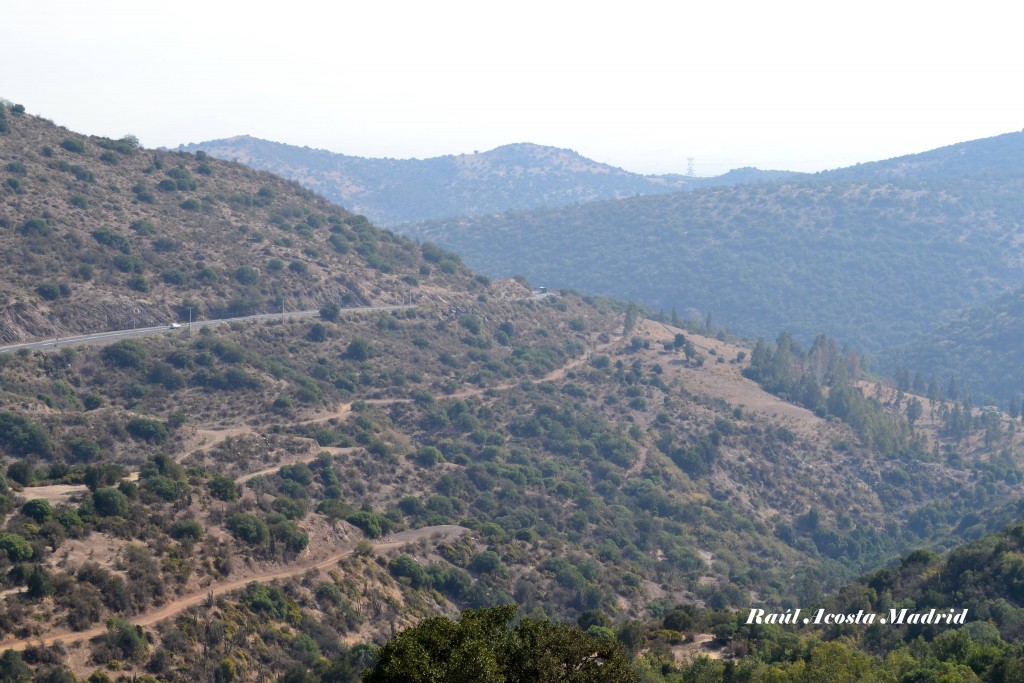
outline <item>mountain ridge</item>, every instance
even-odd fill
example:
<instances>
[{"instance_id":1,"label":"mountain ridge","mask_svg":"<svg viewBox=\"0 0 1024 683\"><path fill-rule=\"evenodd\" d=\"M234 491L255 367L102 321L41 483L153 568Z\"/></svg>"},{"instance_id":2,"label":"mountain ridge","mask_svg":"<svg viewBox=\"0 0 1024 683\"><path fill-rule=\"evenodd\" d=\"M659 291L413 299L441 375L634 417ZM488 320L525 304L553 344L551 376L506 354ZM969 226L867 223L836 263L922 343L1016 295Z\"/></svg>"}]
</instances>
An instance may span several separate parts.
<instances>
[{"instance_id":1,"label":"mountain ridge","mask_svg":"<svg viewBox=\"0 0 1024 683\"><path fill-rule=\"evenodd\" d=\"M1016 288L1024 272L1024 211L1016 199L1024 189L1024 134L1014 133L849 169L764 183L610 200L580 205L428 221L402 228L403 232L422 240L432 240L461 254L473 267L495 276L519 273L532 280L636 300L654 308L688 310L698 317L712 312L720 323L743 335L770 337L784 327L808 341L821 331L871 353L910 341L960 311Z\"/></svg>"},{"instance_id":2,"label":"mountain ridge","mask_svg":"<svg viewBox=\"0 0 1024 683\"><path fill-rule=\"evenodd\" d=\"M179 151L203 151L217 157L241 162L291 178L355 212L365 214L375 222L388 226L431 218L491 213L509 209L525 209L547 205L560 205L641 194L660 193L724 184L757 182L791 176L791 172L742 169L714 178L699 178L679 174L643 175L589 159L572 150L526 142L506 144L485 152L454 154L422 159L366 158L264 140L248 135L181 145Z\"/></svg>"}]
</instances>

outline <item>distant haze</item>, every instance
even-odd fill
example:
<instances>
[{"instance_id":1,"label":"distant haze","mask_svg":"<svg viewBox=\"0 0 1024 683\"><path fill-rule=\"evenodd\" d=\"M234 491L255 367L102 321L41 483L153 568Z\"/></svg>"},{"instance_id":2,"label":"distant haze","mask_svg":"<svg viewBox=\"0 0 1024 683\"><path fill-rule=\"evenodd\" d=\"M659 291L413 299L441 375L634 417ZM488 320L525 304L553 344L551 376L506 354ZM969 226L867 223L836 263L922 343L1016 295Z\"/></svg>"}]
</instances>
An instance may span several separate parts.
<instances>
[{"instance_id":1,"label":"distant haze","mask_svg":"<svg viewBox=\"0 0 1024 683\"><path fill-rule=\"evenodd\" d=\"M134 133L148 146L169 146L242 134L366 157L420 158L490 149L509 143L528 142L570 148L590 158L640 173L685 173L690 156L697 175L713 175L738 167L814 171L895 156L1020 129L1023 93L1015 86L1022 48L1012 5L991 1L922 4L869 1L852 4L793 2L674 3L645 0L630 2L409 2L326 3L303 0L286 4L79 2L8 3L0 30L0 56L6 66L0 95L75 130L114 137Z\"/></svg>"}]
</instances>

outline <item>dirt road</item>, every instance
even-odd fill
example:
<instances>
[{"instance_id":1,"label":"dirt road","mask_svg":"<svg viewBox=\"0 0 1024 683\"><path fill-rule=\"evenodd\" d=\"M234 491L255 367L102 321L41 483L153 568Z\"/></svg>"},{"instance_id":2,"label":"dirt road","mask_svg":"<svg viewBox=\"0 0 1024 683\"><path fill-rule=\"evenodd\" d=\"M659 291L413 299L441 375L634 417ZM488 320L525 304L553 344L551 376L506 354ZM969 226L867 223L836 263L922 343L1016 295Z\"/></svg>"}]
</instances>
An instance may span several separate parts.
<instances>
[{"instance_id":1,"label":"dirt road","mask_svg":"<svg viewBox=\"0 0 1024 683\"><path fill-rule=\"evenodd\" d=\"M178 598L160 607L129 619L135 625L146 627L169 618L208 599L243 588L251 582L267 582L299 575L311 570L327 568L354 552L354 548L350 547L313 562L300 562L271 571L222 582ZM400 532L373 547L376 553L402 547L426 539L435 538L439 541L448 540L469 531L462 527L451 525L438 525ZM49 646L58 641L68 644L92 638L107 633L106 625L97 625L82 631L57 631L40 637L0 642L0 650L12 649L20 651L31 645Z\"/></svg>"}]
</instances>

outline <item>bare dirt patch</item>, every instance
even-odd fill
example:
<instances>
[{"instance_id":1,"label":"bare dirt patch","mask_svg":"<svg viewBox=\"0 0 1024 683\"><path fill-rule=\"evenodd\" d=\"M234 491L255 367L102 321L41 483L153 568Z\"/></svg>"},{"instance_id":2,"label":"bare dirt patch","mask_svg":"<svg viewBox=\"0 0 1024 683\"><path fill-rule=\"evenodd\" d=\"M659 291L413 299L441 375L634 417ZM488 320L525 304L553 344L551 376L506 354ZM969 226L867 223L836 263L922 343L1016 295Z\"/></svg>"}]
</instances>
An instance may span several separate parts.
<instances>
[{"instance_id":1,"label":"bare dirt patch","mask_svg":"<svg viewBox=\"0 0 1024 683\"><path fill-rule=\"evenodd\" d=\"M757 413L805 437L820 437L832 430L832 426L806 409L786 402L762 389L759 385L743 376L741 371L749 365L749 349L650 320L643 320L638 325L634 335L650 341L652 348L646 353L650 360L662 364L667 380L673 377L681 378L688 392L724 401L734 407L741 407L746 412ZM682 351L664 351L662 345L673 340L676 334L684 334L706 358L701 366L687 361ZM742 351L746 357L741 361L735 360Z\"/></svg>"},{"instance_id":2,"label":"bare dirt patch","mask_svg":"<svg viewBox=\"0 0 1024 683\"><path fill-rule=\"evenodd\" d=\"M678 663L688 663L700 656L704 656L714 659L724 659L723 647L716 640L712 634L698 633L685 643L671 648Z\"/></svg>"},{"instance_id":3,"label":"bare dirt patch","mask_svg":"<svg viewBox=\"0 0 1024 683\"><path fill-rule=\"evenodd\" d=\"M95 562L111 570L114 562L129 542L98 532L93 532L87 539L69 539L62 544L57 552L48 558L48 563L54 567L66 569L80 566L87 562Z\"/></svg>"},{"instance_id":4,"label":"bare dirt patch","mask_svg":"<svg viewBox=\"0 0 1024 683\"><path fill-rule=\"evenodd\" d=\"M88 494L88 488L84 485L71 485L59 484L33 487L24 487L19 494L27 500L42 499L54 506L59 504L73 502L78 500Z\"/></svg>"}]
</instances>

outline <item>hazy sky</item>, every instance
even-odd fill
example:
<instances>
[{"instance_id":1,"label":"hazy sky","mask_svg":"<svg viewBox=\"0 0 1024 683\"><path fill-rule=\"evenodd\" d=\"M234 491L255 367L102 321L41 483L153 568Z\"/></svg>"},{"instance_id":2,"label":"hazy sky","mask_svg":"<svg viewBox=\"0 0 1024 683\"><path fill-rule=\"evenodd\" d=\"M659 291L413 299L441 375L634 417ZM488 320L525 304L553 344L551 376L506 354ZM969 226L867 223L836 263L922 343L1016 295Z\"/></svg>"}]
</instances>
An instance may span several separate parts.
<instances>
[{"instance_id":1,"label":"hazy sky","mask_svg":"<svg viewBox=\"0 0 1024 683\"><path fill-rule=\"evenodd\" d=\"M5 0L0 21L0 95L78 132L116 137L132 132L147 146L168 146L242 134L362 156L423 157L490 149L501 144L525 141L570 148L594 159L643 173L686 172L687 157L695 157L698 176L743 166L815 170L880 159L1024 128L1024 97L1019 70L1024 61L1020 8L1013 2L724 0L541 2L414 0L197 2Z\"/></svg>"}]
</instances>

